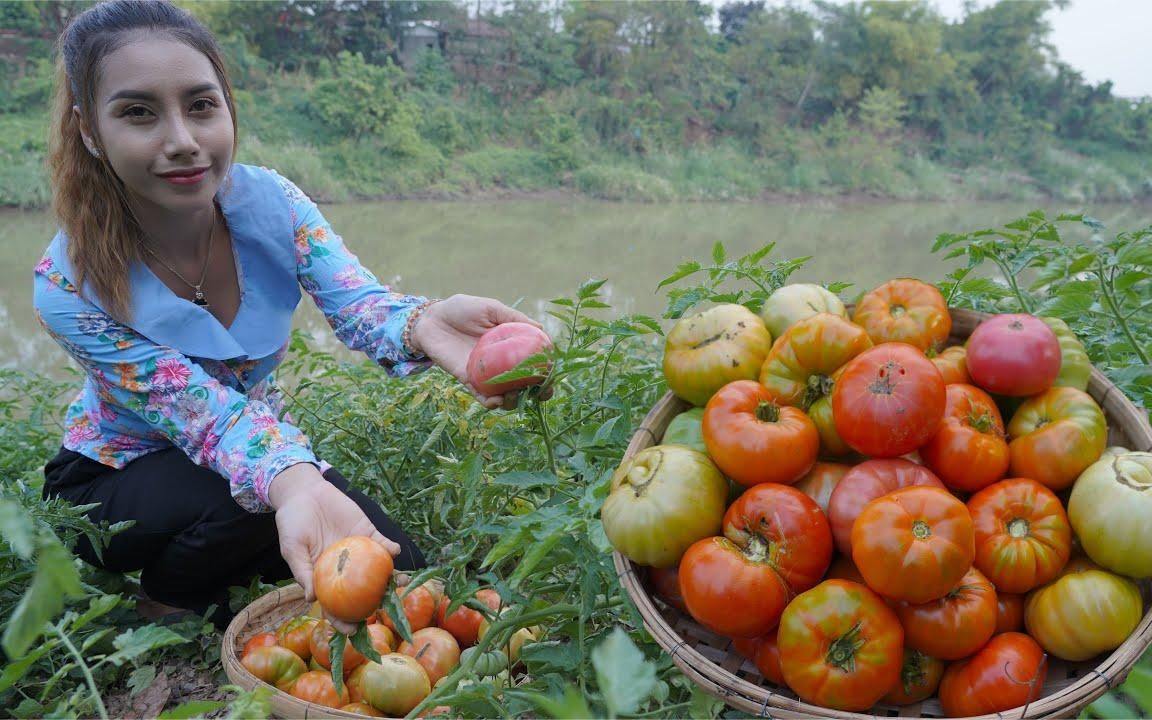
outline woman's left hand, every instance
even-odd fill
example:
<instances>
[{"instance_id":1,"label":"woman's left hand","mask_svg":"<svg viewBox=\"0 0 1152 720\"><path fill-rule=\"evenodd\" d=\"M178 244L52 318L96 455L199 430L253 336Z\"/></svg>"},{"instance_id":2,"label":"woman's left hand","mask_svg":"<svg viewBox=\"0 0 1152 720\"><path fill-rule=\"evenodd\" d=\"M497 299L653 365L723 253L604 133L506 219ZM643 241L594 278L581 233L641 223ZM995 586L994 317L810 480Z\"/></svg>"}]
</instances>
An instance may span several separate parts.
<instances>
[{"instance_id":1,"label":"woman's left hand","mask_svg":"<svg viewBox=\"0 0 1152 720\"><path fill-rule=\"evenodd\" d=\"M429 306L418 320L412 330L410 341L414 349L422 352L430 359L461 382L488 408L515 407L516 393L501 396L481 396L467 381L467 362L470 353L480 336L493 327L508 322L522 322L543 328L540 323L495 299L468 295L456 294Z\"/></svg>"}]
</instances>

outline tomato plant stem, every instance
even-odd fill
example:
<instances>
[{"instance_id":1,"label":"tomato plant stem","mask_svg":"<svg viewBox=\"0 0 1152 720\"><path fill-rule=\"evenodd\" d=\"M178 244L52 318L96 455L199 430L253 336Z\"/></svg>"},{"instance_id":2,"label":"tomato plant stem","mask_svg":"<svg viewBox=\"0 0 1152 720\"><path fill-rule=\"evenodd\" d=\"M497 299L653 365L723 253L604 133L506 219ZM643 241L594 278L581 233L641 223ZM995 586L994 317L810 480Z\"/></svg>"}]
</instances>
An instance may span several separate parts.
<instances>
[{"instance_id":1,"label":"tomato plant stem","mask_svg":"<svg viewBox=\"0 0 1152 720\"><path fill-rule=\"evenodd\" d=\"M1123 313L1121 313L1116 302L1113 285L1115 269L1107 270L1101 259L1098 263L1096 274L1100 284L1103 297L1108 306L1111 315L1128 341L1129 345L1144 365L1149 364L1149 359L1134 336Z\"/></svg>"},{"instance_id":2,"label":"tomato plant stem","mask_svg":"<svg viewBox=\"0 0 1152 720\"><path fill-rule=\"evenodd\" d=\"M96 705L99 716L104 720L108 720L109 716L90 668L84 657L58 625L49 625L48 627L51 633L59 638L62 644L75 659L84 676L92 698Z\"/></svg>"}]
</instances>

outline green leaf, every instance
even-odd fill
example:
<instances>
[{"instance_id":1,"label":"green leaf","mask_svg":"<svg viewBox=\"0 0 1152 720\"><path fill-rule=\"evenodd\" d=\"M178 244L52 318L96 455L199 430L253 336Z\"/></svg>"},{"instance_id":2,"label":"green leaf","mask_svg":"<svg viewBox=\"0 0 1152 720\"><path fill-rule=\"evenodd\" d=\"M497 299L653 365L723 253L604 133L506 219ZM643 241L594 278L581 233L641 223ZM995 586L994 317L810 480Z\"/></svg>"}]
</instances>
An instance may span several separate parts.
<instances>
[{"instance_id":1,"label":"green leaf","mask_svg":"<svg viewBox=\"0 0 1152 720\"><path fill-rule=\"evenodd\" d=\"M161 720L192 720L196 718L201 718L224 707L225 702L204 700L193 700L163 712L157 717ZM239 717L246 717L241 715Z\"/></svg>"},{"instance_id":2,"label":"green leaf","mask_svg":"<svg viewBox=\"0 0 1152 720\"><path fill-rule=\"evenodd\" d=\"M189 640L166 627L153 624L137 628L125 630L114 639L113 644L118 650L105 659L118 666L135 659L159 648L187 643Z\"/></svg>"},{"instance_id":3,"label":"green leaf","mask_svg":"<svg viewBox=\"0 0 1152 720\"><path fill-rule=\"evenodd\" d=\"M63 609L66 597L80 597L83 593L78 572L73 561L73 555L54 536L39 539L43 543L37 554L37 567L32 581L10 616L2 641L4 650L10 658L19 658L26 652L45 629L45 625Z\"/></svg>"},{"instance_id":4,"label":"green leaf","mask_svg":"<svg viewBox=\"0 0 1152 720\"><path fill-rule=\"evenodd\" d=\"M722 242L717 241L713 246L712 257L714 264L720 265L724 263L726 259L726 253L725 248Z\"/></svg>"},{"instance_id":5,"label":"green leaf","mask_svg":"<svg viewBox=\"0 0 1152 720\"><path fill-rule=\"evenodd\" d=\"M627 633L617 626L592 652L591 656L599 687L611 716L629 715L636 713L655 688L656 676L654 664L646 660Z\"/></svg>"},{"instance_id":6,"label":"green leaf","mask_svg":"<svg viewBox=\"0 0 1152 720\"><path fill-rule=\"evenodd\" d=\"M579 690L570 684L566 689L563 699L556 699L537 693L526 693L522 695L545 715L558 720L581 720L598 716L589 707L585 699Z\"/></svg>"},{"instance_id":7,"label":"green leaf","mask_svg":"<svg viewBox=\"0 0 1152 720\"><path fill-rule=\"evenodd\" d=\"M556 529L544 539L535 543L524 556L520 563L509 579L509 585L514 588L519 586L524 579L531 576L532 572L547 556L558 543L567 536L567 531L563 529Z\"/></svg>"},{"instance_id":8,"label":"green leaf","mask_svg":"<svg viewBox=\"0 0 1152 720\"><path fill-rule=\"evenodd\" d=\"M394 592L387 592L382 607L392 621L397 633L403 641L411 642L412 638L412 631L402 604L402 600L398 594Z\"/></svg>"},{"instance_id":9,"label":"green leaf","mask_svg":"<svg viewBox=\"0 0 1152 720\"><path fill-rule=\"evenodd\" d=\"M560 484L560 479L552 472L512 471L498 475L491 480L491 484L525 489L541 487L552 487Z\"/></svg>"},{"instance_id":10,"label":"green leaf","mask_svg":"<svg viewBox=\"0 0 1152 720\"><path fill-rule=\"evenodd\" d=\"M14 662L8 663L0 675L0 693L11 687L26 674L29 669L41 658L58 645L58 640L52 639L40 645L26 656Z\"/></svg>"},{"instance_id":11,"label":"green leaf","mask_svg":"<svg viewBox=\"0 0 1152 720\"><path fill-rule=\"evenodd\" d=\"M1143 242L1135 242L1128 244L1121 248L1117 254L1117 261L1122 264L1135 265L1152 268L1152 242L1147 241Z\"/></svg>"},{"instance_id":12,"label":"green leaf","mask_svg":"<svg viewBox=\"0 0 1152 720\"><path fill-rule=\"evenodd\" d=\"M582 654L577 646L570 642L548 641L525 644L521 652L524 662L532 664L534 673L545 672L565 672L574 670L579 667Z\"/></svg>"},{"instance_id":13,"label":"green leaf","mask_svg":"<svg viewBox=\"0 0 1152 720\"><path fill-rule=\"evenodd\" d=\"M1152 716L1152 668L1136 665L1132 669L1119 690L1136 702L1142 710L1142 717Z\"/></svg>"},{"instance_id":14,"label":"green leaf","mask_svg":"<svg viewBox=\"0 0 1152 720\"><path fill-rule=\"evenodd\" d=\"M372 643L368 630L368 623L360 623L350 639L352 644L355 649L370 660L379 663L381 659L379 652Z\"/></svg>"},{"instance_id":15,"label":"green leaf","mask_svg":"<svg viewBox=\"0 0 1152 720\"><path fill-rule=\"evenodd\" d=\"M1132 716L1133 710L1116 697L1113 692L1109 692L1093 702L1085 708L1085 713L1091 717L1104 718L1123 718Z\"/></svg>"},{"instance_id":16,"label":"green leaf","mask_svg":"<svg viewBox=\"0 0 1152 720\"><path fill-rule=\"evenodd\" d=\"M671 275L663 280L657 285L657 289L662 288L694 273L699 271L701 267L700 263L696 261L687 261L678 266L677 270Z\"/></svg>"},{"instance_id":17,"label":"green leaf","mask_svg":"<svg viewBox=\"0 0 1152 720\"><path fill-rule=\"evenodd\" d=\"M333 633L329 641L330 661L330 673L337 695L342 694L343 688L343 658L347 641L347 637L338 631Z\"/></svg>"},{"instance_id":18,"label":"green leaf","mask_svg":"<svg viewBox=\"0 0 1152 720\"><path fill-rule=\"evenodd\" d=\"M13 549L21 558L31 559L35 551L36 527L35 522L26 510L19 503L0 497L0 535L11 545Z\"/></svg>"},{"instance_id":19,"label":"green leaf","mask_svg":"<svg viewBox=\"0 0 1152 720\"><path fill-rule=\"evenodd\" d=\"M129 676L127 683L130 690L130 695L134 696L150 686L156 677L156 667L151 664L147 664L135 669Z\"/></svg>"}]
</instances>

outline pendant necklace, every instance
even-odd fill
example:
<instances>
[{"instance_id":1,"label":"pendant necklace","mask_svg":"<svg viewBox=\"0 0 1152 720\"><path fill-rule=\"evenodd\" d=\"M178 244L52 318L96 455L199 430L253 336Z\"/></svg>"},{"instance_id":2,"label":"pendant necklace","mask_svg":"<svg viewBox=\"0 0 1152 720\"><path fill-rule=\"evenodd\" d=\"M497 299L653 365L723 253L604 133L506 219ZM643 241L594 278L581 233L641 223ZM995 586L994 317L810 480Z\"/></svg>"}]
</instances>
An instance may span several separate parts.
<instances>
[{"instance_id":1,"label":"pendant necklace","mask_svg":"<svg viewBox=\"0 0 1152 720\"><path fill-rule=\"evenodd\" d=\"M142 244L145 250L163 266L180 280L194 290L193 304L208 309L209 304L203 291L202 287L205 282L211 254L217 210L214 203L212 210L213 214L208 237L207 251L201 275L198 283L192 283L185 278L173 267L151 249L147 243Z\"/></svg>"}]
</instances>

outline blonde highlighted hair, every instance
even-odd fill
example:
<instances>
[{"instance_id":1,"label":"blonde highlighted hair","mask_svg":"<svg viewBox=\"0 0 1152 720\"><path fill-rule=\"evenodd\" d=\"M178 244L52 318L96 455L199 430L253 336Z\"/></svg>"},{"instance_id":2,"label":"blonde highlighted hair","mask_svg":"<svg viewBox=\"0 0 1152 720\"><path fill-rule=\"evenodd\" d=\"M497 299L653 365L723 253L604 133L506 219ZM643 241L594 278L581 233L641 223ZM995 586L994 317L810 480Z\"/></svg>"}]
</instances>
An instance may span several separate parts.
<instances>
[{"instance_id":1,"label":"blonde highlighted hair","mask_svg":"<svg viewBox=\"0 0 1152 720\"><path fill-rule=\"evenodd\" d=\"M233 90L218 47L210 32L189 13L164 0L108 0L85 11L72 20L59 39L53 116L49 142L49 166L53 192L53 209L60 225L69 238L68 255L76 277L68 278L85 294L88 288L112 316L123 323L131 320L131 289L128 270L133 262L142 260L144 235L130 207L124 184L107 161L96 132L95 93L104 57L130 42L133 34L143 31L164 33L204 54L217 72L232 119L234 134L237 129ZM72 108L76 108L95 139L99 158L89 151L81 134L81 121Z\"/></svg>"}]
</instances>

